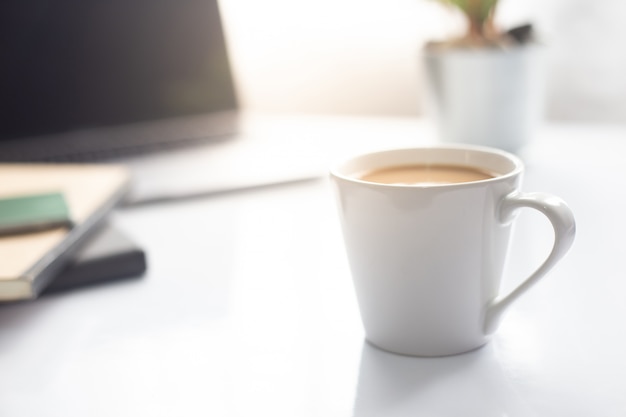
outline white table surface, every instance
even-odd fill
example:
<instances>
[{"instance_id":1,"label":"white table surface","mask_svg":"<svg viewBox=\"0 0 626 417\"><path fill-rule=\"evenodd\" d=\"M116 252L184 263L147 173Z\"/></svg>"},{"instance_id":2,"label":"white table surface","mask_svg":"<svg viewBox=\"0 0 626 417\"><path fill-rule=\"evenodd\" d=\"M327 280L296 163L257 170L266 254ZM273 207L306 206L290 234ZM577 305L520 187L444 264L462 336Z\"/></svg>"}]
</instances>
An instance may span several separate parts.
<instances>
[{"instance_id":1,"label":"white table surface","mask_svg":"<svg viewBox=\"0 0 626 417\"><path fill-rule=\"evenodd\" d=\"M578 238L566 259L507 314L492 341L482 349L463 355L443 358L410 358L383 352L365 343L332 198L326 179L165 204L130 208L115 212L112 222L148 250L149 270L145 277L46 296L34 302L0 306L0 417L38 416L273 416L478 416L482 417L577 416L612 417L626 415L626 279L624 270L626 227L626 128L604 126L547 125L522 155L528 166L524 190L552 192L566 199L577 216ZM432 141L432 132L424 122L408 119L313 119L307 141L313 131L335 138L320 153L329 160L346 151ZM517 226L503 288L510 288L541 261L551 244L551 229L539 215L523 212Z\"/></svg>"}]
</instances>

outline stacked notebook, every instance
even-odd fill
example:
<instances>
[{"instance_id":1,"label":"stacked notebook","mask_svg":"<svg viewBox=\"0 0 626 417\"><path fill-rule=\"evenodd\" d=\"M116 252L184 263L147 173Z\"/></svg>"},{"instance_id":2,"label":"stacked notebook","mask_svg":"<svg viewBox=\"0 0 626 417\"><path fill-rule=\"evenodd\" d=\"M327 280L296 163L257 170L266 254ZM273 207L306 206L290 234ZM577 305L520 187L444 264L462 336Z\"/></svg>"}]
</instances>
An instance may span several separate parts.
<instances>
[{"instance_id":1,"label":"stacked notebook","mask_svg":"<svg viewBox=\"0 0 626 417\"><path fill-rule=\"evenodd\" d=\"M104 225L91 236L86 241L70 259L67 266L56 276L44 290L42 294L46 294L109 281L136 277L140 277L146 271L146 259L145 252L136 244L120 231L108 225Z\"/></svg>"},{"instance_id":2,"label":"stacked notebook","mask_svg":"<svg viewBox=\"0 0 626 417\"><path fill-rule=\"evenodd\" d=\"M105 224L108 215L124 196L129 186L129 174L125 168L113 165L53 164L0 164L0 226L4 226L4 232L0 233L0 301L11 301L35 298L45 291L53 291L118 278L140 275L146 269L145 253L120 232Z\"/></svg>"}]
</instances>

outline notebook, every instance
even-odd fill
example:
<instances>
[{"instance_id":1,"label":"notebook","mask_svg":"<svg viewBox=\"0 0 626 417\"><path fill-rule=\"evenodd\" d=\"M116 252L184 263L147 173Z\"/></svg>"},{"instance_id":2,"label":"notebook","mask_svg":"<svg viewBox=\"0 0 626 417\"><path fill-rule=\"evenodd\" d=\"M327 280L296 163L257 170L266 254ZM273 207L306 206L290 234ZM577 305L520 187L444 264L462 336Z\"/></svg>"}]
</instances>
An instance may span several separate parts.
<instances>
[{"instance_id":1,"label":"notebook","mask_svg":"<svg viewBox=\"0 0 626 417\"><path fill-rule=\"evenodd\" d=\"M78 248L82 240L89 236L126 193L129 185L129 174L126 168L114 165L34 164L0 164L0 198L49 192L59 192L63 194L68 205L73 225L71 228L63 227L37 232L19 234L0 237L0 301L6 301L35 298L67 263Z\"/></svg>"},{"instance_id":2,"label":"notebook","mask_svg":"<svg viewBox=\"0 0 626 417\"><path fill-rule=\"evenodd\" d=\"M85 241L71 258L68 264L50 283L42 293L47 294L125 279L142 277L147 268L147 261L145 251L121 231L110 225L104 225Z\"/></svg>"}]
</instances>

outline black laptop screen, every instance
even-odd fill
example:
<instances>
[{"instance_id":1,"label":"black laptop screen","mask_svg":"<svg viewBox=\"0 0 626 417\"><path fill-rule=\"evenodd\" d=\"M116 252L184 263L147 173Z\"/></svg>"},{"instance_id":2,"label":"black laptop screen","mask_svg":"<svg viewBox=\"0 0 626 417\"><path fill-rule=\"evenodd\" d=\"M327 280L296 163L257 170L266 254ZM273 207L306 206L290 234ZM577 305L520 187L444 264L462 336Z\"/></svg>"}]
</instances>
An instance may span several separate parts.
<instances>
[{"instance_id":1,"label":"black laptop screen","mask_svg":"<svg viewBox=\"0 0 626 417\"><path fill-rule=\"evenodd\" d=\"M216 0L7 0L0 3L0 142L20 138L56 134L76 130L119 125L182 116L212 113L236 109L237 101L223 31Z\"/></svg>"}]
</instances>

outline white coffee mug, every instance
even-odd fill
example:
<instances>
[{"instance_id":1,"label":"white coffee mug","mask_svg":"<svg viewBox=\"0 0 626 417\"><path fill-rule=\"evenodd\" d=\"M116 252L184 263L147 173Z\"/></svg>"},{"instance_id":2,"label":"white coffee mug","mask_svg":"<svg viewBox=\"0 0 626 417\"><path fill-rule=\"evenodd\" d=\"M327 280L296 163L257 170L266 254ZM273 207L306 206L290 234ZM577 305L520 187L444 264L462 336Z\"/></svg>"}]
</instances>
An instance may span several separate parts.
<instances>
[{"instance_id":1,"label":"white coffee mug","mask_svg":"<svg viewBox=\"0 0 626 417\"><path fill-rule=\"evenodd\" d=\"M576 234L573 213L561 199L548 194L520 192L520 186L524 168L521 160L512 154L496 149L466 145L445 146L390 150L357 156L339 164L331 170L331 181L335 188L346 249L366 336L372 344L390 352L418 356L442 356L467 352L485 344L498 325L499 318L508 307L552 268L568 251ZM498 294L510 238L511 226L517 210L524 207L535 209L544 214L552 224L555 234L554 245L545 262L531 275L509 294ZM445 184L419 184L405 185L374 183L360 179L363 173L381 168L413 164L436 164L469 166L495 173L495 177L479 181Z\"/></svg>"}]
</instances>

